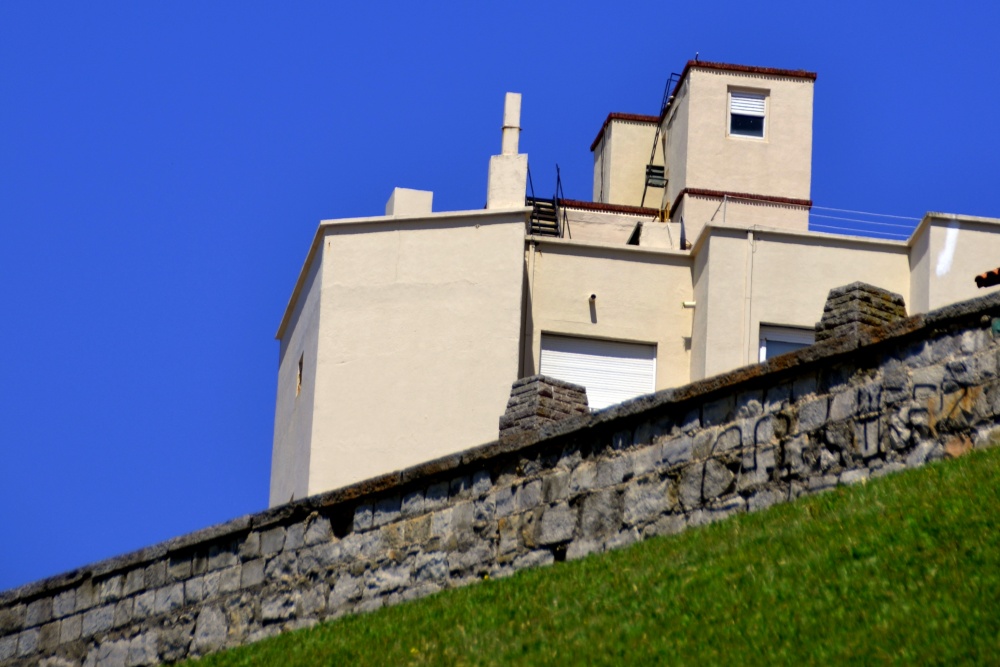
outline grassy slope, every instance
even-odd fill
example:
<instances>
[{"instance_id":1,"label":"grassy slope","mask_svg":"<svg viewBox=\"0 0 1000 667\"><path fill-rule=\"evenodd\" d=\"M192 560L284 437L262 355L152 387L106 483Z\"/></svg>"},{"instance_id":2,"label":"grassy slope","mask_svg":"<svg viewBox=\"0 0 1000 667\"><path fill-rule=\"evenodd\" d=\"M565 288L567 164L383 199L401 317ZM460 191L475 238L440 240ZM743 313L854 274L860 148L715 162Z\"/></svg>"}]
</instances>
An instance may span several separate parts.
<instances>
[{"instance_id":1,"label":"grassy slope","mask_svg":"<svg viewBox=\"0 0 1000 667\"><path fill-rule=\"evenodd\" d=\"M449 592L363 616L346 618L207 658L198 665L561 664L669 663L674 664L873 663L1000 663L1000 448L785 505L668 538L655 539L618 551Z\"/></svg>"}]
</instances>

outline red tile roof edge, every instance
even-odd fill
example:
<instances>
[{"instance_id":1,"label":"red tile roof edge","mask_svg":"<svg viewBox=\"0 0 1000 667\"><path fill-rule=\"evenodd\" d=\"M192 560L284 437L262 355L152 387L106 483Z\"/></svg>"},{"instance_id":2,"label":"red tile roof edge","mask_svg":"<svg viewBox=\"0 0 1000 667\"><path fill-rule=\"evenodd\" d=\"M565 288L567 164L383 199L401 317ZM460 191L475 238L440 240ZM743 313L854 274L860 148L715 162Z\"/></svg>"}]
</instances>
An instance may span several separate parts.
<instances>
[{"instance_id":1,"label":"red tile roof edge","mask_svg":"<svg viewBox=\"0 0 1000 667\"><path fill-rule=\"evenodd\" d=\"M589 148L593 152L603 136L608 125L614 120L620 120L644 123L658 124L660 120L660 116L617 112L613 112L608 114L597 135Z\"/></svg>"},{"instance_id":2,"label":"red tile roof edge","mask_svg":"<svg viewBox=\"0 0 1000 667\"><path fill-rule=\"evenodd\" d=\"M582 210L648 216L659 216L659 210L654 208L639 207L633 206L602 203L568 199L559 199L560 206Z\"/></svg>"},{"instance_id":3,"label":"red tile roof edge","mask_svg":"<svg viewBox=\"0 0 1000 667\"><path fill-rule=\"evenodd\" d=\"M996 268L983 273L975 277L975 281L978 287L982 288L994 286L1000 284L1000 268Z\"/></svg>"},{"instance_id":4,"label":"red tile roof edge","mask_svg":"<svg viewBox=\"0 0 1000 667\"><path fill-rule=\"evenodd\" d=\"M817 73L804 70L794 70L775 68L740 65L716 62L688 60L679 78L674 91L678 90L692 68L728 71L744 73L807 79L814 81L817 79ZM659 117L660 123L665 118L677 95L673 95Z\"/></svg>"},{"instance_id":5,"label":"red tile roof edge","mask_svg":"<svg viewBox=\"0 0 1000 667\"><path fill-rule=\"evenodd\" d=\"M671 219L681 199L686 194L700 196L721 198L726 197L737 199L758 201L760 202L781 204L811 208L812 204L812 200L781 197L748 193L744 193L696 188L685 188L679 192L671 206L670 211Z\"/></svg>"}]
</instances>

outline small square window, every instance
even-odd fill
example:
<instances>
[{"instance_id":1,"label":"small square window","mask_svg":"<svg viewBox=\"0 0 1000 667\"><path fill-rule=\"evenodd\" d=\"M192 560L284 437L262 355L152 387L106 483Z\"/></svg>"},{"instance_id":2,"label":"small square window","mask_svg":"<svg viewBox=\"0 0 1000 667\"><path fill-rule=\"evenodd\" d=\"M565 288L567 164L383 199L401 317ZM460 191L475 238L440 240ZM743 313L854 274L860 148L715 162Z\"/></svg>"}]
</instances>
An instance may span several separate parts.
<instances>
[{"instance_id":1,"label":"small square window","mask_svg":"<svg viewBox=\"0 0 1000 667\"><path fill-rule=\"evenodd\" d=\"M730 91L730 126L729 131L730 135L763 138L766 103L766 94Z\"/></svg>"}]
</instances>

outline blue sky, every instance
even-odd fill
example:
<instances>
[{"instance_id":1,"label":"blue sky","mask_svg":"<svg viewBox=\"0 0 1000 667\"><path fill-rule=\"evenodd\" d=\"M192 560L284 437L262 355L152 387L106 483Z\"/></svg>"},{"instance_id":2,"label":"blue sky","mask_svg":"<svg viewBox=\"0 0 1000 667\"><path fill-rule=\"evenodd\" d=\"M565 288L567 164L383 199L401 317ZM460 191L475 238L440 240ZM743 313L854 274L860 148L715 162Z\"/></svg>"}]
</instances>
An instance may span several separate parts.
<instances>
[{"instance_id":1,"label":"blue sky","mask_svg":"<svg viewBox=\"0 0 1000 667\"><path fill-rule=\"evenodd\" d=\"M484 205L488 157L499 151L503 96L509 90L523 93L522 140L537 188L550 188L559 163L567 197L590 199L592 161L589 146L608 112L656 113L665 81L690 58L816 71L812 197L817 205L917 217L930 210L1000 217L1000 136L995 129L1000 100L998 12L990 3L616 2L393 3L133 2L67 3L9 0L0 4L0 280L3 310L0 398L0 589L6 589L266 507L278 347L272 338L319 219L381 213L393 186L434 190L436 210L480 208Z\"/></svg>"}]
</instances>

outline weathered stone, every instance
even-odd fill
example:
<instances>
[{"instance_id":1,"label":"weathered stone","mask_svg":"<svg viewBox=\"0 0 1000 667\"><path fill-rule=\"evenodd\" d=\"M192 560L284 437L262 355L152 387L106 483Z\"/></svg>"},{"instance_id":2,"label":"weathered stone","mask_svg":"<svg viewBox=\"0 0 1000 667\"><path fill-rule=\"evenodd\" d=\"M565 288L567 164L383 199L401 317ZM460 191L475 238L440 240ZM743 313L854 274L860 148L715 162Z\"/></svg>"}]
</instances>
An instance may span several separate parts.
<instances>
[{"instance_id":1,"label":"weathered stone","mask_svg":"<svg viewBox=\"0 0 1000 667\"><path fill-rule=\"evenodd\" d=\"M82 634L82 614L77 615L65 618L60 622L60 643L67 643L79 639Z\"/></svg>"},{"instance_id":2,"label":"weathered stone","mask_svg":"<svg viewBox=\"0 0 1000 667\"><path fill-rule=\"evenodd\" d=\"M51 620L53 616L52 612L53 602L52 598L45 597L34 601L27 605L24 614L23 623L24 627L33 627L46 623ZM17 629L17 623L10 627L5 627L5 620L10 618L6 615L14 610L8 609L6 610L0 610L0 632L8 632Z\"/></svg>"},{"instance_id":3,"label":"weathered stone","mask_svg":"<svg viewBox=\"0 0 1000 667\"><path fill-rule=\"evenodd\" d=\"M833 395L830 402L830 408L829 419L833 421L840 421L853 417L857 409L857 392L849 389Z\"/></svg>"},{"instance_id":4,"label":"weathered stone","mask_svg":"<svg viewBox=\"0 0 1000 667\"><path fill-rule=\"evenodd\" d=\"M105 642L98 645L96 653L96 664L100 667L126 667L129 649L129 640L118 640L120 641Z\"/></svg>"},{"instance_id":5,"label":"weathered stone","mask_svg":"<svg viewBox=\"0 0 1000 667\"><path fill-rule=\"evenodd\" d=\"M184 591L183 584L177 583L155 590L154 609L156 614L164 613L183 606L184 600Z\"/></svg>"},{"instance_id":6,"label":"weathered stone","mask_svg":"<svg viewBox=\"0 0 1000 667\"><path fill-rule=\"evenodd\" d=\"M157 561L146 567L145 572L145 584L148 589L159 587L163 585L167 582L167 570L165 561ZM79 590L78 595L77 608L80 609Z\"/></svg>"},{"instance_id":7,"label":"weathered stone","mask_svg":"<svg viewBox=\"0 0 1000 667\"><path fill-rule=\"evenodd\" d=\"M115 605L111 604L89 610L83 614L82 635L86 637L111 629L113 625Z\"/></svg>"},{"instance_id":8,"label":"weathered stone","mask_svg":"<svg viewBox=\"0 0 1000 667\"><path fill-rule=\"evenodd\" d=\"M113 627L118 628L131 623L133 618L133 610L134 600L131 598L119 601L115 605L113 620ZM185 582L185 589L187 585Z\"/></svg>"},{"instance_id":9,"label":"weathered stone","mask_svg":"<svg viewBox=\"0 0 1000 667\"><path fill-rule=\"evenodd\" d=\"M126 667L142 667L152 665L156 665L160 663L159 657L157 652L158 634L156 631L149 631L141 634L131 639L128 644L126 663Z\"/></svg>"},{"instance_id":10,"label":"weathered stone","mask_svg":"<svg viewBox=\"0 0 1000 667\"><path fill-rule=\"evenodd\" d=\"M145 572L143 568L138 568L128 572L126 576L123 592L123 595L131 595L137 592L142 591L145 587Z\"/></svg>"},{"instance_id":11,"label":"weathered stone","mask_svg":"<svg viewBox=\"0 0 1000 667\"><path fill-rule=\"evenodd\" d=\"M0 660L7 660L11 658L16 654L17 644L17 635L9 635L5 636L0 636Z\"/></svg>"},{"instance_id":12,"label":"weathered stone","mask_svg":"<svg viewBox=\"0 0 1000 667\"><path fill-rule=\"evenodd\" d=\"M291 593L284 593L264 598L261 602L261 617L264 622L270 622L287 620L294 615L295 607L295 595Z\"/></svg>"},{"instance_id":13,"label":"weathered stone","mask_svg":"<svg viewBox=\"0 0 1000 667\"><path fill-rule=\"evenodd\" d=\"M597 474L596 483L598 487L603 487L616 485L622 482L626 477L632 473L629 466L630 462L627 458L618 456L610 459L604 459L597 462Z\"/></svg>"},{"instance_id":14,"label":"weathered stone","mask_svg":"<svg viewBox=\"0 0 1000 667\"><path fill-rule=\"evenodd\" d=\"M286 529L283 527L279 526L263 532L260 538L260 553L264 556L270 556L281 552L284 547Z\"/></svg>"},{"instance_id":15,"label":"weathered stone","mask_svg":"<svg viewBox=\"0 0 1000 667\"><path fill-rule=\"evenodd\" d=\"M735 411L735 398L730 395L706 403L702 409L702 426L720 425L731 420Z\"/></svg>"},{"instance_id":16,"label":"weathered stone","mask_svg":"<svg viewBox=\"0 0 1000 667\"><path fill-rule=\"evenodd\" d=\"M539 545L548 545L568 541L573 537L577 519L576 513L566 502L562 502L544 509L540 522L536 540Z\"/></svg>"},{"instance_id":17,"label":"weathered stone","mask_svg":"<svg viewBox=\"0 0 1000 667\"><path fill-rule=\"evenodd\" d=\"M260 534L254 530L248 534L239 545L238 552L240 559L251 559L260 556Z\"/></svg>"},{"instance_id":18,"label":"weathered stone","mask_svg":"<svg viewBox=\"0 0 1000 667\"><path fill-rule=\"evenodd\" d=\"M714 459L711 459L705 462L704 471L704 478L702 490L703 497L707 500L717 497L728 489L731 485L735 476L728 468Z\"/></svg>"},{"instance_id":19,"label":"weathered stone","mask_svg":"<svg viewBox=\"0 0 1000 667\"><path fill-rule=\"evenodd\" d=\"M827 398L820 398L798 404L798 430L801 432L809 432L817 429L822 426L827 419Z\"/></svg>"},{"instance_id":20,"label":"weathered stone","mask_svg":"<svg viewBox=\"0 0 1000 667\"><path fill-rule=\"evenodd\" d=\"M172 626L160 631L157 636L157 650L163 662L171 662L179 660L187 656L191 641L194 623L190 622Z\"/></svg>"},{"instance_id":21,"label":"weathered stone","mask_svg":"<svg viewBox=\"0 0 1000 667\"><path fill-rule=\"evenodd\" d=\"M358 599L361 597L361 580L349 574L342 574L337 580L329 596L328 607L331 611L341 608L349 603Z\"/></svg>"},{"instance_id":22,"label":"weathered stone","mask_svg":"<svg viewBox=\"0 0 1000 667\"><path fill-rule=\"evenodd\" d=\"M225 614L218 607L209 606L202 609L198 614L192 644L194 650L200 654L204 654L218 650L224 645L228 631L228 627Z\"/></svg>"},{"instance_id":23,"label":"weathered stone","mask_svg":"<svg viewBox=\"0 0 1000 667\"><path fill-rule=\"evenodd\" d=\"M683 507L687 509L692 509L700 505L702 501L702 484L704 476L704 463L693 463L688 465L684 468L680 478L678 494Z\"/></svg>"},{"instance_id":24,"label":"weathered stone","mask_svg":"<svg viewBox=\"0 0 1000 667\"><path fill-rule=\"evenodd\" d=\"M380 499L374 503L373 523L373 527L378 527L397 520L400 516L401 498L397 493Z\"/></svg>"},{"instance_id":25,"label":"weathered stone","mask_svg":"<svg viewBox=\"0 0 1000 667\"><path fill-rule=\"evenodd\" d=\"M582 539L589 539L597 537L604 537L617 531L620 527L622 519L622 502L618 493L613 489L605 489L588 494L583 500L580 517L580 534Z\"/></svg>"},{"instance_id":26,"label":"weathered stone","mask_svg":"<svg viewBox=\"0 0 1000 667\"><path fill-rule=\"evenodd\" d=\"M17 656L22 657L28 656L37 651L40 632L38 628L32 628L19 633L17 639Z\"/></svg>"},{"instance_id":27,"label":"weathered stone","mask_svg":"<svg viewBox=\"0 0 1000 667\"><path fill-rule=\"evenodd\" d=\"M543 492L542 481L536 480L518 488L515 493L515 511L520 512L535 508L542 502Z\"/></svg>"},{"instance_id":28,"label":"weathered stone","mask_svg":"<svg viewBox=\"0 0 1000 667\"><path fill-rule=\"evenodd\" d=\"M77 592L73 589L69 589L56 595L53 601L53 616L56 618L61 618L74 613L76 604L75 597Z\"/></svg>"},{"instance_id":29,"label":"weathered stone","mask_svg":"<svg viewBox=\"0 0 1000 667\"><path fill-rule=\"evenodd\" d=\"M694 441L690 435L683 434L679 436L663 443L662 450L662 462L668 466L672 466L685 463L691 460Z\"/></svg>"},{"instance_id":30,"label":"weathered stone","mask_svg":"<svg viewBox=\"0 0 1000 667\"><path fill-rule=\"evenodd\" d=\"M870 474L868 468L861 468L844 471L840 476L840 483L847 485L862 482L866 482L869 478Z\"/></svg>"},{"instance_id":31,"label":"weathered stone","mask_svg":"<svg viewBox=\"0 0 1000 667\"><path fill-rule=\"evenodd\" d=\"M446 482L439 482L429 485L425 493L425 511L430 511L441 508L447 503L449 496L449 484Z\"/></svg>"},{"instance_id":32,"label":"weathered stone","mask_svg":"<svg viewBox=\"0 0 1000 667\"><path fill-rule=\"evenodd\" d=\"M577 466L572 472L570 482L570 492L575 495L589 490L595 488L597 481L597 466L591 461L584 461Z\"/></svg>"},{"instance_id":33,"label":"weathered stone","mask_svg":"<svg viewBox=\"0 0 1000 667\"><path fill-rule=\"evenodd\" d=\"M629 526L634 526L640 523L655 521L669 506L668 482L661 482L657 483L634 484L626 488L623 499L624 509L624 523Z\"/></svg>"},{"instance_id":34,"label":"weathered stone","mask_svg":"<svg viewBox=\"0 0 1000 667\"><path fill-rule=\"evenodd\" d=\"M283 548L285 550L296 550L300 548L304 545L306 528L305 522L299 522L286 527L285 542Z\"/></svg>"},{"instance_id":35,"label":"weathered stone","mask_svg":"<svg viewBox=\"0 0 1000 667\"><path fill-rule=\"evenodd\" d=\"M304 538L304 544L310 546L330 541L333 537L332 529L330 519L324 516L314 516L309 520L307 529Z\"/></svg>"},{"instance_id":36,"label":"weathered stone","mask_svg":"<svg viewBox=\"0 0 1000 667\"><path fill-rule=\"evenodd\" d=\"M402 497L401 508L401 513L403 517L410 517L418 515L424 511L424 494L423 490L418 490L407 493Z\"/></svg>"}]
</instances>

